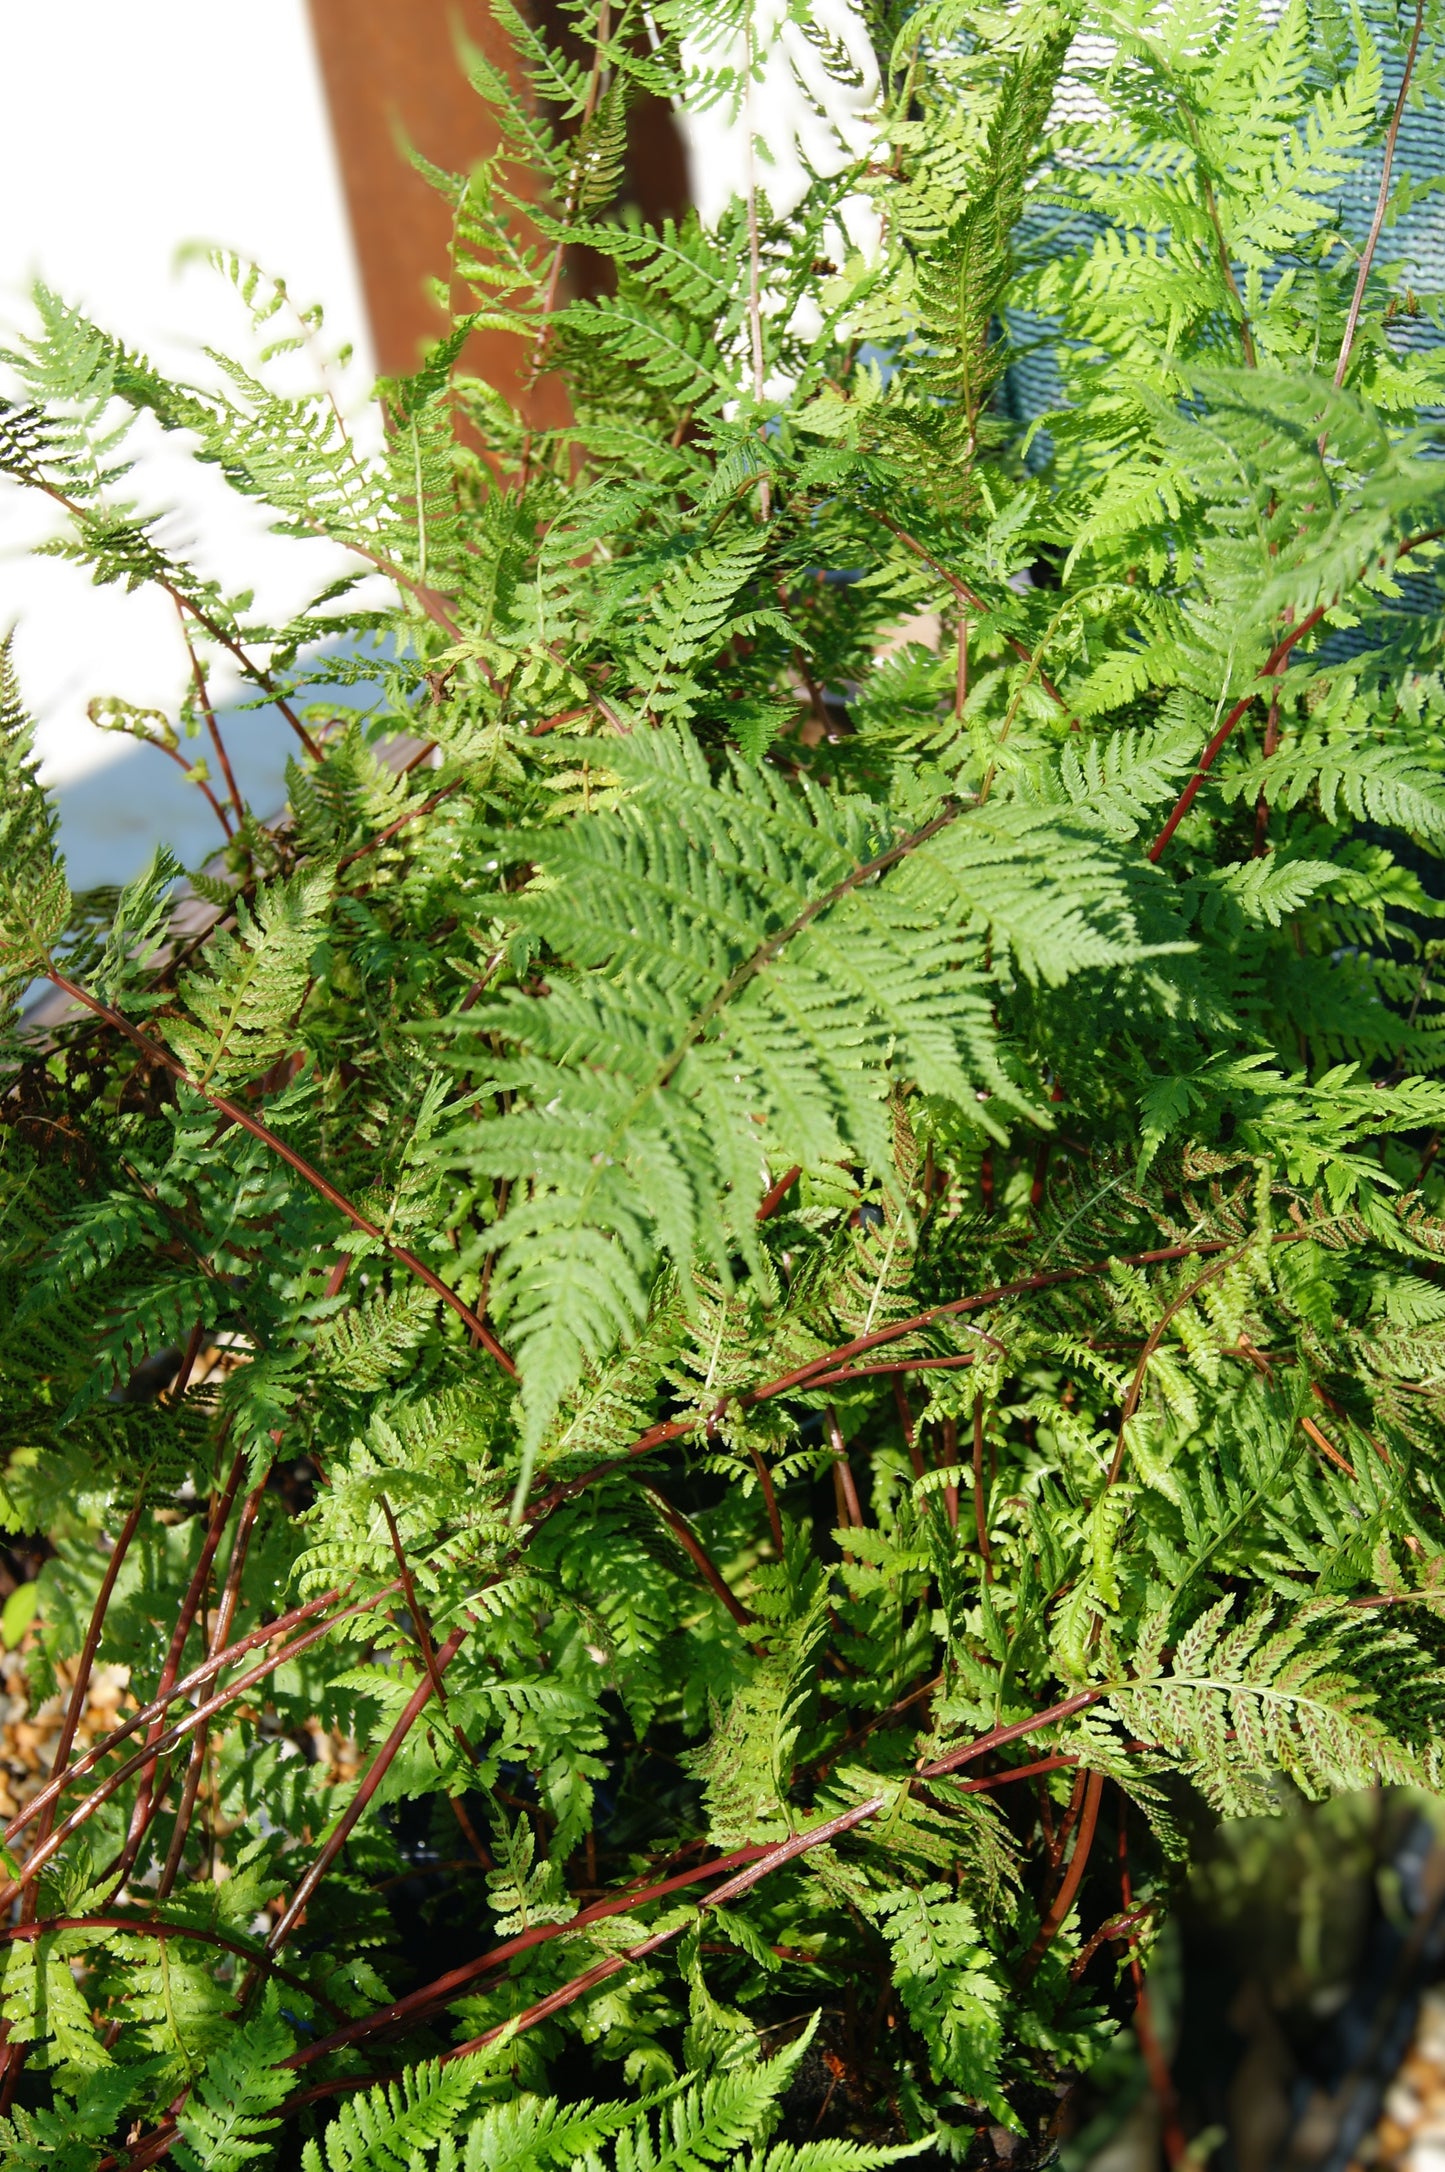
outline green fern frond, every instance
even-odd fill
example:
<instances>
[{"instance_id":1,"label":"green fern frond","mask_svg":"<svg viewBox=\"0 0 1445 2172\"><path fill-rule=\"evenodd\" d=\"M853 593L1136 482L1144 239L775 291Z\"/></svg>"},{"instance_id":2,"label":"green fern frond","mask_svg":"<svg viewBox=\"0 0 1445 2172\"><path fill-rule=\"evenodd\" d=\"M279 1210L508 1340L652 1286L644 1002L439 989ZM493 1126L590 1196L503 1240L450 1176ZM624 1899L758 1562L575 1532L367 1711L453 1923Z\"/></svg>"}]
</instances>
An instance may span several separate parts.
<instances>
[{"instance_id":1,"label":"green fern frond","mask_svg":"<svg viewBox=\"0 0 1445 2172\"><path fill-rule=\"evenodd\" d=\"M0 1620L38 1727L92 1668L38 1883L6 1859L7 2163L89 2172L134 2130L191 2165L423 2172L854 2167L963 2151L986 2125L1041 2147L1040 2073L1085 2070L1133 2012L1117 1939L1120 1864L1158 1917L1192 1845L1169 1790L1188 1782L1226 1817L1364 1786L1441 1792L1445 1347L1445 948L1434 851L1445 834L1440 298L1410 288L1424 175L1391 101L1445 95L1439 25L1347 20L1334 1L862 2L841 41L787 0L771 48L746 0L567 0L560 40L496 0L500 45L467 56L495 150L466 175L415 162L453 233L436 342L356 430L322 375L324 320L251 262L216 253L251 345L180 384L46 288L0 363L0 473L52 509L53 553L180 610L196 671L177 716L98 702L138 765L246 730L211 683L222 664L296 727L284 813L215 801L228 836L187 888L173 859L72 899L8 653L0 663L0 1526L48 1541ZM810 129L790 210L754 174L734 203L649 224L631 200L632 154L664 102L737 122L774 69L794 72ZM158 429L294 543L326 538L344 563L282 624L188 562L140 464ZM401 2046L385 2085L342 2087L378 2030ZM461 1965L416 1974L418 1905ZM1388 154L1393 181L1374 242L1359 229ZM607 2060L616 2101L578 2095Z\"/></svg>"},{"instance_id":2,"label":"green fern frond","mask_svg":"<svg viewBox=\"0 0 1445 2172\"><path fill-rule=\"evenodd\" d=\"M1266 1609L1231 1626L1232 1598L1226 1597L1204 1612L1177 1642L1167 1672L1153 1655L1156 1633L1147 1628L1136 1656L1137 1675L1127 1688L1112 1690L1110 1699L1124 1723L1141 1739L1184 1756L1189 1774L1213 1802L1239 1816L1266 1799L1268 1775L1282 1770L1309 1796L1381 1780L1416 1785L1423 1774L1419 1759L1394 1737L1376 1714L1374 1694L1342 1667L1342 1640L1322 1609L1314 1618L1303 1612L1279 1629Z\"/></svg>"},{"instance_id":3,"label":"green fern frond","mask_svg":"<svg viewBox=\"0 0 1445 2172\"><path fill-rule=\"evenodd\" d=\"M203 968L185 975L179 988L187 1014L166 1019L168 1039L199 1085L221 1089L252 1080L287 1050L307 990L312 960L325 920L331 887L324 873L314 873L267 885L258 895L255 911L239 900L235 937L221 930L212 939Z\"/></svg>"},{"instance_id":4,"label":"green fern frond","mask_svg":"<svg viewBox=\"0 0 1445 2172\"><path fill-rule=\"evenodd\" d=\"M324 2145L308 2140L301 2155L304 2172L387 2172L413 2172L425 2163L430 2152L455 2133L459 2119L476 2091L479 2078L474 2062L464 2061L445 2066L437 2061L411 2066L400 2083L378 2086L345 2099L325 2134Z\"/></svg>"}]
</instances>

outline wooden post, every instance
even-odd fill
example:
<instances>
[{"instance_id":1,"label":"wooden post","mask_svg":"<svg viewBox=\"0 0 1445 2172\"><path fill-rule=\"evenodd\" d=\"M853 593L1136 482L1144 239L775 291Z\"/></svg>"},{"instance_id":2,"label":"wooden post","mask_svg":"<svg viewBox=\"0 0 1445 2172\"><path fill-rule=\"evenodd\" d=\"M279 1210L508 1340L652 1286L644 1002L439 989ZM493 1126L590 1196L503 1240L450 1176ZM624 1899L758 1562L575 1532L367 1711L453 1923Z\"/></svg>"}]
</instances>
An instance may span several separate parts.
<instances>
[{"instance_id":1,"label":"wooden post","mask_svg":"<svg viewBox=\"0 0 1445 2172\"><path fill-rule=\"evenodd\" d=\"M426 281L445 275L451 224L447 204L409 162L412 147L443 169L465 174L498 148L486 109L466 79L457 46L464 37L496 64L508 63L507 43L482 0L310 0L310 9L379 369L388 376L415 370L427 345L447 330L446 318L426 291ZM519 342L498 333L477 342L473 366L510 395L519 392L527 362ZM540 386L539 409L559 406ZM559 412L534 415L539 425L563 419Z\"/></svg>"},{"instance_id":2,"label":"wooden post","mask_svg":"<svg viewBox=\"0 0 1445 2172\"><path fill-rule=\"evenodd\" d=\"M500 67L511 68L510 47L484 0L308 0L379 368L386 375L414 370L426 345L446 329L445 319L426 291L426 282L445 273L450 229L448 206L406 159L408 144L445 170L466 173L498 148L487 110L466 79L457 49L464 38ZM688 200L685 155L670 112L654 104L634 114L628 165L629 191L647 218L681 214ZM468 354L469 365L513 398L520 395L531 360L521 343L502 333L479 334ZM566 405L559 384L544 377L525 400L530 423L545 428L565 421ZM571 290L593 286L587 265L569 266ZM532 17L553 30L551 0L535 0Z\"/></svg>"}]
</instances>

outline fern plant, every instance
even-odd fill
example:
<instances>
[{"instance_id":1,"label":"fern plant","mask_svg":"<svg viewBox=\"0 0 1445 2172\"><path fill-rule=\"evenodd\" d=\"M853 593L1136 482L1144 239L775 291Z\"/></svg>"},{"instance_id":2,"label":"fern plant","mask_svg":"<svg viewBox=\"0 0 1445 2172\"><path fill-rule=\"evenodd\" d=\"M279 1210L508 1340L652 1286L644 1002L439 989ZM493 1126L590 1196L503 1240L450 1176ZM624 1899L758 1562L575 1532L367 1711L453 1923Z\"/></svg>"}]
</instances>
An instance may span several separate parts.
<instances>
[{"instance_id":1,"label":"fern plant","mask_svg":"<svg viewBox=\"0 0 1445 2172\"><path fill-rule=\"evenodd\" d=\"M382 384L380 451L357 444L326 393L284 389L285 288L225 261L262 351L203 385L176 384L46 289L7 369L0 466L57 505L56 551L174 600L195 667L183 713L100 712L188 763L219 818L216 857L188 874L165 852L123 892L71 895L13 672L3 690L0 1516L48 1539L29 1665L64 1714L52 1775L5 1831L0 2117L7 2163L85 2172L117 2166L840 2168L1044 2154L1067 2119L1069 2090L1128 2020L1169 1893L1207 1821L1372 1784L1438 1792L1445 1508L1445 1222L1438 856L1445 832L1439 604L1445 366L1405 243L1424 180L1401 162L1401 114L1441 94L1438 14L1371 6L867 0L841 43L794 6L773 42L828 110L830 80L872 115L785 215L755 185L716 221L648 228L614 204L631 101L742 102L770 47L746 0L576 0L564 52L499 0L518 72L471 60L502 148L471 176L433 175L454 213L456 326L413 377ZM282 626L177 560L130 474L139 423L169 432L292 535L344 546L357 571ZM211 685L224 659L296 734L284 812L236 795ZM81 1751L76 1731L95 1663L129 1668L121 1724ZM517 341L521 405L472 373L478 325ZM567 425L532 428L526 403L544 373L566 389ZM574 298L569 251L609 266L605 292Z\"/></svg>"}]
</instances>

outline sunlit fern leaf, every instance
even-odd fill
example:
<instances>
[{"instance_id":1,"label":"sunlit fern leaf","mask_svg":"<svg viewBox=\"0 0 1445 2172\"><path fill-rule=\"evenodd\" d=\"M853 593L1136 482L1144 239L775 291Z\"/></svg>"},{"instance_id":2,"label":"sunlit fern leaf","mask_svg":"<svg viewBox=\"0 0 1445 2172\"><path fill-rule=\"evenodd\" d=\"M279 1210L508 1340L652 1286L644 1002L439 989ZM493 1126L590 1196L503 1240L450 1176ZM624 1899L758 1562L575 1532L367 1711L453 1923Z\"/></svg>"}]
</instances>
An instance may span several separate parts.
<instances>
[{"instance_id":1,"label":"sunlit fern leaf","mask_svg":"<svg viewBox=\"0 0 1445 2172\"><path fill-rule=\"evenodd\" d=\"M924 391L921 407L940 402L953 423L951 439L962 465L974 447L987 398L1007 365L1007 348L998 336L998 316L1013 268L1014 232L1024 205L1025 182L1068 43L1068 30L1060 30L1011 58L996 94L985 144L975 170L974 191L921 262L915 288L920 336L927 350L921 373Z\"/></svg>"},{"instance_id":2,"label":"sunlit fern leaf","mask_svg":"<svg viewBox=\"0 0 1445 2172\"><path fill-rule=\"evenodd\" d=\"M360 1393L376 1390L403 1371L412 1352L423 1338L435 1314L435 1299L426 1288L410 1282L394 1290L370 1293L353 1309L336 1314L319 1332L313 1345L316 1361L350 1390Z\"/></svg>"},{"instance_id":3,"label":"sunlit fern leaf","mask_svg":"<svg viewBox=\"0 0 1445 2172\"><path fill-rule=\"evenodd\" d=\"M885 1888L874 1897L872 1911L890 1946L900 1998L927 2045L935 2073L976 2098L1000 2108L997 2064L1001 2037L998 1990L990 1974L973 1909L941 1884Z\"/></svg>"},{"instance_id":4,"label":"sunlit fern leaf","mask_svg":"<svg viewBox=\"0 0 1445 2172\"><path fill-rule=\"evenodd\" d=\"M525 2100L489 2110L471 2129L460 2152L444 2154L437 2172L534 2172L534 2168L585 2163L601 2172L705 2172L705 2168L730 2164L747 2166L750 2172L864 2172L911 2157L923 2145L880 2147L843 2141L764 2147L775 2118L777 2101L812 2040L814 2024L771 2060L737 2064L702 2079L691 2077L632 2106L583 2104L564 2110L550 2100ZM350 2164L336 2164L330 2172L351 2172Z\"/></svg>"},{"instance_id":5,"label":"sunlit fern leaf","mask_svg":"<svg viewBox=\"0 0 1445 2172\"><path fill-rule=\"evenodd\" d=\"M71 2095L60 2097L54 2106L31 2110L18 2106L10 2117L0 2119L0 2141L7 2161L19 2172L73 2172L82 2172L102 2154L126 2103L133 2078L126 2068L111 2066L86 2075Z\"/></svg>"},{"instance_id":6,"label":"sunlit fern leaf","mask_svg":"<svg viewBox=\"0 0 1445 2172\"><path fill-rule=\"evenodd\" d=\"M6 878L0 902L0 992L8 1006L14 1003L33 974L44 967L48 953L70 919L71 899L57 851L56 811L36 776L32 723L23 705L7 638L0 646L0 823L0 863Z\"/></svg>"},{"instance_id":7,"label":"sunlit fern leaf","mask_svg":"<svg viewBox=\"0 0 1445 2172\"><path fill-rule=\"evenodd\" d=\"M533 858L550 879L517 902L527 925L592 971L554 984L545 1000L509 994L475 1014L519 1052L493 1074L518 1100L506 1122L464 1134L457 1149L471 1165L514 1180L513 1202L492 1236L500 1254L495 1296L525 1357L528 1440L537 1445L571 1382L640 1324L659 1251L666 1251L686 1277L698 1266L730 1280L732 1257L757 1258L752 1216L763 1187L762 1149L781 1162L830 1161L852 1151L887 1180L892 1158L885 1097L890 1063L972 1114L976 1080L1013 1104L1018 1096L997 1063L974 951L895 875L874 882L861 874L890 842L870 804L791 795L773 778L739 763L720 786L686 742L657 732L613 757L638 794L618 812L537 837ZM991 887L985 858L973 892L986 909Z\"/></svg>"},{"instance_id":8,"label":"sunlit fern leaf","mask_svg":"<svg viewBox=\"0 0 1445 2172\"><path fill-rule=\"evenodd\" d=\"M396 2172L415 2172L456 2128L481 2079L475 2063L463 2060L444 2066L437 2061L410 2066L400 2082L381 2085L345 2098L325 2132L323 2144L307 2140L301 2159L306 2172Z\"/></svg>"},{"instance_id":9,"label":"sunlit fern leaf","mask_svg":"<svg viewBox=\"0 0 1445 2172\"><path fill-rule=\"evenodd\" d=\"M1267 1609L1230 1626L1233 1599L1227 1596L1202 1613L1176 1644L1167 1669L1154 1656L1147 1632L1130 1685L1111 1690L1111 1702L1133 1734L1185 1759L1185 1769L1210 1800L1238 1815L1267 1799L1269 1776L1281 1770L1310 1796L1385 1780L1404 1785L1419 1782L1420 1763L1391 1733L1377 1714L1378 1696L1343 1664L1342 1635L1327 1606L1300 1610L1279 1628Z\"/></svg>"},{"instance_id":10,"label":"sunlit fern leaf","mask_svg":"<svg viewBox=\"0 0 1445 2172\"><path fill-rule=\"evenodd\" d=\"M307 990L313 955L323 927L332 887L325 873L313 872L268 885L259 893L254 911L239 899L235 936L221 929L212 937L203 966L186 974L179 985L187 1013L167 1020L168 1039L199 1085L219 1090L252 1080L287 1050Z\"/></svg>"}]
</instances>

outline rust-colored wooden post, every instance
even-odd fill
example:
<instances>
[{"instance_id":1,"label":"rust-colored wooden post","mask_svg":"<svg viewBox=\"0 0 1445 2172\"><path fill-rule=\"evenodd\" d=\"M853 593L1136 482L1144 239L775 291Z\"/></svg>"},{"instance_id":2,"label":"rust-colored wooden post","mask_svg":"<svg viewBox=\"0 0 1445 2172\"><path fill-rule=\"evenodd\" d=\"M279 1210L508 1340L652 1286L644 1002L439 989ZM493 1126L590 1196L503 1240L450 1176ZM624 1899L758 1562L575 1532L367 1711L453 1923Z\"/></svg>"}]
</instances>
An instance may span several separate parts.
<instances>
[{"instance_id":1,"label":"rust-colored wooden post","mask_svg":"<svg viewBox=\"0 0 1445 2172\"><path fill-rule=\"evenodd\" d=\"M308 0L379 367L387 375L415 369L425 345L447 327L425 284L445 272L449 234L448 206L408 162L404 146L409 144L443 169L465 174L498 147L486 108L468 83L457 51L461 38L481 49L496 66L511 68L511 51L485 0ZM628 165L630 190L647 218L681 214L688 199L683 148L666 106L653 105L633 115ZM507 394L521 395L532 356L506 334L480 334L468 351L469 365ZM544 376L525 398L529 420L540 428L566 421L561 386ZM555 32L561 25L551 0L533 0L532 17ZM572 291L592 283L581 265Z\"/></svg>"},{"instance_id":2,"label":"rust-colored wooden post","mask_svg":"<svg viewBox=\"0 0 1445 2172\"><path fill-rule=\"evenodd\" d=\"M386 375L414 370L426 345L448 328L425 283L445 274L450 226L448 206L406 158L409 145L443 169L465 174L498 147L486 108L467 81L457 48L463 37L499 65L508 65L510 51L484 0L308 0L379 369ZM513 396L520 392L529 363L520 341L495 333L478 338L469 358L476 371ZM558 387L542 382L529 400L533 420L542 427L565 418Z\"/></svg>"}]
</instances>

